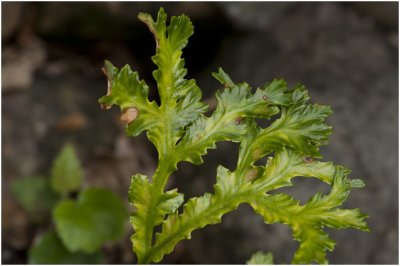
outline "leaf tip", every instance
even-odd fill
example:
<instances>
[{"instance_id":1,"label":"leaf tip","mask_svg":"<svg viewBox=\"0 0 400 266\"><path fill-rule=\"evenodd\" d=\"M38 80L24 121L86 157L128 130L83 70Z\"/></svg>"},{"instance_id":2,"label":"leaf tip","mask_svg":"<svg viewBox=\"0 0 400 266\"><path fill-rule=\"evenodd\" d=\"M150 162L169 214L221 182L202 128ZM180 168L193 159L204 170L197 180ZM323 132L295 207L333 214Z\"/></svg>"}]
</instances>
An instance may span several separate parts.
<instances>
[{"instance_id":1,"label":"leaf tip","mask_svg":"<svg viewBox=\"0 0 400 266\"><path fill-rule=\"evenodd\" d=\"M348 180L349 183L351 188L361 188L365 187L365 184L363 180L359 179L352 179Z\"/></svg>"},{"instance_id":2,"label":"leaf tip","mask_svg":"<svg viewBox=\"0 0 400 266\"><path fill-rule=\"evenodd\" d=\"M213 77L219 81L225 87L234 87L235 84L234 83L226 72L220 67L218 68L218 72L214 72L212 73Z\"/></svg>"},{"instance_id":3,"label":"leaf tip","mask_svg":"<svg viewBox=\"0 0 400 266\"><path fill-rule=\"evenodd\" d=\"M149 23L154 23L154 22L150 14L141 12L138 15L138 19L147 25L151 24ZM162 9L161 7L160 11Z\"/></svg>"},{"instance_id":4,"label":"leaf tip","mask_svg":"<svg viewBox=\"0 0 400 266\"><path fill-rule=\"evenodd\" d=\"M111 106L107 101L108 96L112 95L111 94L111 89L113 80L116 75L118 71L118 70L110 61L106 60L105 59L104 65L101 69L107 79L107 94L101 98L99 100L100 105L101 109L105 110L109 110L111 107Z\"/></svg>"}]
</instances>

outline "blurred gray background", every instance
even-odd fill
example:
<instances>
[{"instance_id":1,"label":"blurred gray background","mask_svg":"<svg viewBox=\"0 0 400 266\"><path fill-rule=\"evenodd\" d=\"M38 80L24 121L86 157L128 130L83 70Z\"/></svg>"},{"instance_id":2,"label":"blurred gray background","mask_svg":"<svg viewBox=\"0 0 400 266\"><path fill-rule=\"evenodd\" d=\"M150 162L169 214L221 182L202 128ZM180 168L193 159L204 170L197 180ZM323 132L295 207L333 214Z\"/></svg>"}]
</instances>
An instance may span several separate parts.
<instances>
[{"instance_id":1,"label":"blurred gray background","mask_svg":"<svg viewBox=\"0 0 400 266\"><path fill-rule=\"evenodd\" d=\"M26 263L27 250L38 233L51 226L50 220L44 227L35 225L9 192L10 181L29 175L48 174L52 160L65 142L70 141L76 148L85 168L85 184L108 187L126 199L131 174L139 172L151 176L156 166L156 152L143 135L134 139L126 138L117 107L107 112L100 110L97 99L106 93L106 80L100 70L105 58L120 67L128 63L154 88L151 72L154 68L150 58L155 49L153 38L145 26L136 19L138 12L148 12L155 15L160 6L164 6L169 15L189 14L195 26L195 34L184 51L189 77L195 78L203 91L204 99L213 102L211 96L220 86L209 74L221 65L235 81L246 81L255 88L274 78L284 78L291 87L300 82L308 88L312 101L333 106L334 113L327 122L334 126L330 144L322 149L323 159L347 166L353 170L351 177L364 179L367 188L352 191L345 207L358 208L369 215L370 234L354 230L329 230L337 245L334 252L328 255L331 264L398 264L398 2L341 3L241 2L117 3L33 3L2 2L2 263ZM164 263L207 264L243 264L256 250L272 251L278 264L289 263L298 244L292 240L289 229L283 225L267 225L246 206L240 206L237 211L224 216L222 224L210 226L194 232L191 241L182 241L171 255L165 256ZM210 191L215 180L215 170L218 164L234 167L237 154L237 145L220 142L218 150L210 151L205 158L206 164L196 167L182 162L169 184L187 194L186 198ZM136 262L129 239L132 230L127 223L126 237L121 241L104 247L105 263L128 264ZM326 191L327 187L314 180L295 178L295 187L285 190L304 202L317 191ZM151 97L156 98L157 94L152 90Z\"/></svg>"}]
</instances>

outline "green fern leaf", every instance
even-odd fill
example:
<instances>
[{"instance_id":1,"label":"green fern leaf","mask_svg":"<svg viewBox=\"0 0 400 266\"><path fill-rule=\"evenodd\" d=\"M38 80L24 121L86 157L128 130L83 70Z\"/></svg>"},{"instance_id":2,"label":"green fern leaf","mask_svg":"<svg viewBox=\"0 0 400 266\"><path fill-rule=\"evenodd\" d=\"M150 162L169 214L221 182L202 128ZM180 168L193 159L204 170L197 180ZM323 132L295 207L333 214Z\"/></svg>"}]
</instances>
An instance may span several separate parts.
<instances>
[{"instance_id":1,"label":"green fern leaf","mask_svg":"<svg viewBox=\"0 0 400 266\"><path fill-rule=\"evenodd\" d=\"M252 88L246 83L235 84L228 75L220 68L218 73L213 73L214 77L226 88L220 93L216 93L217 103L217 108L210 117L202 116L186 129L186 133L176 147L176 152L178 155L177 162L182 161L187 161L196 164L201 164L203 161L201 156L207 153L207 149L214 149L218 141L229 141L238 142L246 131L246 124L243 120L247 117L252 117L269 118L279 112L278 106L289 104L291 100L290 95L287 91L285 82L281 80L275 80L261 89L257 89L253 95Z\"/></svg>"},{"instance_id":2,"label":"green fern leaf","mask_svg":"<svg viewBox=\"0 0 400 266\"><path fill-rule=\"evenodd\" d=\"M131 238L135 252L140 260L149 251L145 249L150 245L152 233L151 235L147 229L147 228L161 224L164 219L165 215L175 212L182 203L183 201L183 195L176 192L176 189L162 194L158 200L157 204L153 204L156 206L156 211L152 212L148 207L153 205L150 201L154 199L151 196L153 184L149 183L148 178L142 175L137 175L132 177L131 185L129 191L129 200L135 208L135 210L131 216L131 223L135 229L135 233Z\"/></svg>"},{"instance_id":3,"label":"green fern leaf","mask_svg":"<svg viewBox=\"0 0 400 266\"><path fill-rule=\"evenodd\" d=\"M335 243L322 228L325 226L336 228L354 228L368 232L368 228L364 220L367 216L363 214L358 210L339 209L338 207L343 203L352 187L347 178L346 170L339 166L336 167L332 182L332 190L328 195L324 196L317 194L313 197L304 205L300 205L298 201L285 194L265 195L262 197L255 197L253 202L248 202L254 209L258 213L263 216L266 223L271 223L280 222L288 225L292 228L294 239L300 241L300 246L296 253L292 262L298 264L309 264L313 262L322 263L328 263L324 252L333 250Z\"/></svg>"},{"instance_id":4,"label":"green fern leaf","mask_svg":"<svg viewBox=\"0 0 400 266\"><path fill-rule=\"evenodd\" d=\"M135 136L145 131L158 152L159 161L157 170L151 179L142 175L133 175L129 192L129 200L135 209L130 219L135 232L132 237L133 247L140 263L160 262L164 255L170 253L179 241L190 238L193 231L211 224L221 223L222 216L234 210L242 203L250 204L256 212L263 216L266 223L280 222L289 225L293 231L293 237L301 243L293 259L293 263L327 263L325 252L333 250L334 242L322 228L326 227L368 230L365 220L366 216L358 210L340 208L351 188L363 187L362 180L347 180L349 171L340 166L315 160L320 157L319 147L326 144L332 128L323 122L332 111L328 106L307 103L309 98L305 87L299 86L289 90L283 80L274 80L254 90L246 82L236 83L220 68L213 76L225 87L216 93L217 107L210 116L206 116L207 106L201 102L201 92L193 79L186 79L187 71L184 67L182 52L193 32L193 25L186 15L172 17L168 26L166 13L161 7L155 20L148 14L141 13L138 18L148 26L156 41L156 54L151 58L158 68L153 72L160 98L160 105L148 101L148 86L127 66L119 70L106 61L105 70L109 84L108 94L99 100L106 107L114 104L119 105L123 113L122 118L128 122L127 135ZM174 190L164 192L168 178L177 168L178 162L185 161L200 165L208 149L213 149L219 141L240 142L239 156L236 169L232 172L220 165L217 170L217 178L213 193L206 193L202 196L188 199L182 210L183 195ZM333 187L328 195L317 194L304 205L285 194L270 194L277 188L294 185L290 181L297 176L317 178ZM259 127L256 119L271 120L269 127ZM265 261L271 257L258 254L250 262ZM266 165L258 165L258 161L268 156ZM162 230L154 236L154 228L160 225Z\"/></svg>"}]
</instances>

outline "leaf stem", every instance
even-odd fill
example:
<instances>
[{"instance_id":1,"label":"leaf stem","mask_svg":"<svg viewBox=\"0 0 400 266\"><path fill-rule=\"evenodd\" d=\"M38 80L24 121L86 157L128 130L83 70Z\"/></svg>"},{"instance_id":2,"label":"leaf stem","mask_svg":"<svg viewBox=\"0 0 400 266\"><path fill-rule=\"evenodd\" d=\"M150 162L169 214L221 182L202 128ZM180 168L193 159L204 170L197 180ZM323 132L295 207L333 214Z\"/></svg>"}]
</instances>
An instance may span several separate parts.
<instances>
[{"instance_id":1,"label":"leaf stem","mask_svg":"<svg viewBox=\"0 0 400 266\"><path fill-rule=\"evenodd\" d=\"M147 217L144 230L145 234L144 249L144 254L146 254L150 251L152 246L153 233L155 225L156 216L155 218L157 208L159 201L160 196L163 194L165 185L174 168L171 165L171 161L164 159L160 159L157 169L153 177L153 184L151 188L149 207L147 213ZM138 263L140 264L149 263L144 261L144 258L140 259L140 257Z\"/></svg>"}]
</instances>

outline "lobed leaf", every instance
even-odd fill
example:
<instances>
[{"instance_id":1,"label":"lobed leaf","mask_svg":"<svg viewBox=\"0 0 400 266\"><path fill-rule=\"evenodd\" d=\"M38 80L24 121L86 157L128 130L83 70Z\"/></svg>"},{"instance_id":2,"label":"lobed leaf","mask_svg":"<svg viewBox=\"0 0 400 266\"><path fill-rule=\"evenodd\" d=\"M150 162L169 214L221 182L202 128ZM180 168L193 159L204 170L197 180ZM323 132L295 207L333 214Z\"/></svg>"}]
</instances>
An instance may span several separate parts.
<instances>
[{"instance_id":1,"label":"lobed leaf","mask_svg":"<svg viewBox=\"0 0 400 266\"><path fill-rule=\"evenodd\" d=\"M291 179L296 176L317 178L331 186L336 169L336 167L330 162L322 162L314 160L310 160L290 148L287 148L275 153L274 157L269 157L266 166L261 168L262 172L259 178L254 181L254 185L260 190L269 191L285 186L292 186Z\"/></svg>"},{"instance_id":2,"label":"lobed leaf","mask_svg":"<svg viewBox=\"0 0 400 266\"><path fill-rule=\"evenodd\" d=\"M186 129L186 133L176 147L177 161L187 161L196 164L201 164L203 161L201 156L207 153L207 149L215 149L217 141L228 141L239 142L246 131L246 123L243 121L248 117L252 117L269 118L279 112L278 106L289 104L290 98L284 81L275 80L271 83L266 85L263 89L259 89L253 94L250 86L246 83L235 84L228 75L220 68L218 73L213 73L214 77L222 83L226 88L220 93L216 93L217 103L217 108L210 117L202 116Z\"/></svg>"},{"instance_id":3,"label":"lobed leaf","mask_svg":"<svg viewBox=\"0 0 400 266\"><path fill-rule=\"evenodd\" d=\"M255 196L253 200L248 202L256 212L263 216L266 223L271 223L280 222L288 225L292 228L294 239L300 241L300 245L292 262L298 264L308 264L313 262L320 263L328 263L324 252L333 250L335 243L322 229L325 226L336 228L348 228L350 227L365 231L369 230L364 220L367 216L363 214L357 209L353 210L341 209L338 208L347 197L351 187L351 183L347 179L347 175L346 170L338 166L335 172L331 191L328 195L324 196L318 193L304 205L299 205L298 201L285 194L280 194L259 196Z\"/></svg>"},{"instance_id":4,"label":"lobed leaf","mask_svg":"<svg viewBox=\"0 0 400 266\"><path fill-rule=\"evenodd\" d=\"M330 107L316 104L311 105L306 103L309 98L306 91L303 87L298 87L293 90L291 95L292 101L288 106L281 106L282 111L280 117L276 120L267 128L261 128L257 126L254 120L247 120L248 132L241 143L238 166L242 171L248 167L252 167L255 162L271 152L279 151L286 147L293 149L304 156L308 156L312 158L320 158L319 146L327 144L329 135L331 134L332 128L324 123L325 118L332 112Z\"/></svg>"},{"instance_id":5,"label":"lobed leaf","mask_svg":"<svg viewBox=\"0 0 400 266\"><path fill-rule=\"evenodd\" d=\"M339 228L346 228L350 227L362 230L368 230L364 220L366 216L357 210L337 209L347 197L350 189L359 185L360 180L347 180L348 170L330 163L304 161L301 155L290 149L284 149L270 159L259 178L255 180L249 179L238 172L231 172L225 168L220 166L217 173L217 182L214 188L214 194L207 193L203 196L189 199L181 214L175 213L171 215L164 221L161 233L157 233L155 246L150 250L145 262L157 262L161 260L164 254L170 253L177 242L183 239L191 239L191 232L207 225L219 223L223 215L236 209L239 204L246 202L252 206L256 212L262 215L267 223L280 222L290 225L294 231L294 238L301 242L300 248L295 257L294 263L310 263L314 260L319 263L325 262L325 250L333 250L334 242L320 227L325 226ZM315 195L305 206L300 206L298 202L285 194L270 195L265 193L282 186L291 184L290 180L296 176L315 177L334 186L328 196L323 197L319 194Z\"/></svg>"},{"instance_id":6,"label":"lobed leaf","mask_svg":"<svg viewBox=\"0 0 400 266\"><path fill-rule=\"evenodd\" d=\"M245 133L245 126L236 121L237 117L231 114L214 113L211 117L201 116L187 129L185 134L176 147L176 163L180 161L187 161L195 164L199 164L203 163L202 155L207 154L207 149L216 149L216 142L221 141L231 141L236 142L240 141L241 135Z\"/></svg>"},{"instance_id":7,"label":"lobed leaf","mask_svg":"<svg viewBox=\"0 0 400 266\"><path fill-rule=\"evenodd\" d=\"M109 86L107 95L100 98L99 102L107 108L114 104L119 105L123 113L122 117L128 122L127 135L135 136L144 131L148 131L148 137L160 153L173 146L184 134L184 128L198 118L200 114L207 110L207 105L200 101L202 96L201 92L193 79L185 79L187 71L184 67L184 61L181 57L182 49L186 46L188 39L193 33L193 26L188 17L184 15L171 18L171 23L167 27L167 16L161 8L155 22L149 14L139 13L139 19L145 23L153 34L156 41L156 55L152 57L153 62L157 65L158 69L154 71L153 75L157 82L161 105L148 101L148 87L144 81L140 81L137 72L132 72L127 65L120 71L107 61L104 70L108 78Z\"/></svg>"},{"instance_id":8,"label":"lobed leaf","mask_svg":"<svg viewBox=\"0 0 400 266\"><path fill-rule=\"evenodd\" d=\"M184 127L196 119L199 115L207 110L207 105L201 102L201 91L196 84L194 79L187 80L185 77L188 71L184 67L184 59L181 58L183 48L187 45L189 37L193 34L193 26L189 18L185 15L177 16L173 16L169 25L167 27L167 16L162 7L158 13L157 19L155 22L150 15L143 13L139 14L139 19L145 23L153 34L156 41L156 53L152 58L153 62L157 65L158 69L153 72L154 79L156 79L162 107L164 111L164 118L174 143L182 136Z\"/></svg>"},{"instance_id":9,"label":"lobed leaf","mask_svg":"<svg viewBox=\"0 0 400 266\"><path fill-rule=\"evenodd\" d=\"M158 13L156 22L155 22L149 14L141 13L139 14L138 18L147 25L153 34L156 41L156 53L152 58L153 62L157 65L158 69L153 72L154 77L155 77L160 95L161 101L166 103L180 98L192 89L200 90L197 87L193 86L194 80L185 80L184 77L187 73L187 71L184 67L184 61L181 57L182 53L182 49L186 46L189 38L193 33L193 26L190 20L187 16L183 15L176 17L172 17L170 25L167 27L167 16L162 7Z\"/></svg>"},{"instance_id":10,"label":"lobed leaf","mask_svg":"<svg viewBox=\"0 0 400 266\"><path fill-rule=\"evenodd\" d=\"M260 130L260 132L256 142L260 142L263 147L263 153L279 150L281 149L282 145L286 145L303 154L310 157L320 158L319 150L319 146L327 144L329 135L331 134L331 127L323 123L325 118L332 113L331 108L327 106L315 104L305 104L309 98L306 91L303 87L299 87L293 91L292 98L293 104L286 108L282 109L281 117L275 121L267 128Z\"/></svg>"},{"instance_id":11,"label":"lobed leaf","mask_svg":"<svg viewBox=\"0 0 400 266\"><path fill-rule=\"evenodd\" d=\"M273 115L277 114L279 110L278 106L286 106L290 104L292 100L285 81L276 79L266 85L262 88L257 88L253 94L252 89L248 84L244 82L236 84L232 81L228 74L224 72L222 68L219 68L218 73L213 73L213 76L225 86L225 90L220 94L216 94L219 106L217 106L223 110L220 111L234 112L238 114L238 116L245 117L256 117L269 119Z\"/></svg>"},{"instance_id":12,"label":"lobed leaf","mask_svg":"<svg viewBox=\"0 0 400 266\"><path fill-rule=\"evenodd\" d=\"M183 194L177 193L176 189L164 193L158 198L156 203L150 202L155 199L150 196L153 195L154 184L149 183L147 176L141 175L136 175L132 177L131 184L129 191L129 200L135 208L134 212L131 215L130 221L136 232L132 235L131 240L133 244L133 248L138 257L139 261L142 261L142 259L148 251L147 248L150 246L152 238L152 230L154 226L161 224L167 214L175 212L183 202Z\"/></svg>"},{"instance_id":13,"label":"lobed leaf","mask_svg":"<svg viewBox=\"0 0 400 266\"><path fill-rule=\"evenodd\" d=\"M236 184L236 179L234 174L224 167L220 166L217 172L217 182L214 186L215 194L206 193L202 196L189 199L185 205L181 214L177 212L172 214L163 222L161 233L156 233L156 242L143 261L143 263L160 262L164 255L170 253L178 242L183 239L190 239L192 231L205 227L207 225L220 223L223 215L234 210L242 201L240 193L244 193Z\"/></svg>"},{"instance_id":14,"label":"lobed leaf","mask_svg":"<svg viewBox=\"0 0 400 266\"><path fill-rule=\"evenodd\" d=\"M125 66L120 70L114 66L109 61L105 61L105 64L103 70L107 77L108 81L108 93L99 99L100 104L106 109L108 109L113 105L118 105L122 112L121 119L127 122L126 133L131 136L138 136L142 131L150 130L148 136L153 143L157 143L157 138L153 132L157 131L161 127L160 112L158 105L154 101L150 102L148 99L148 93L149 89L146 83L140 80L137 72L133 72L128 65Z\"/></svg>"}]
</instances>

